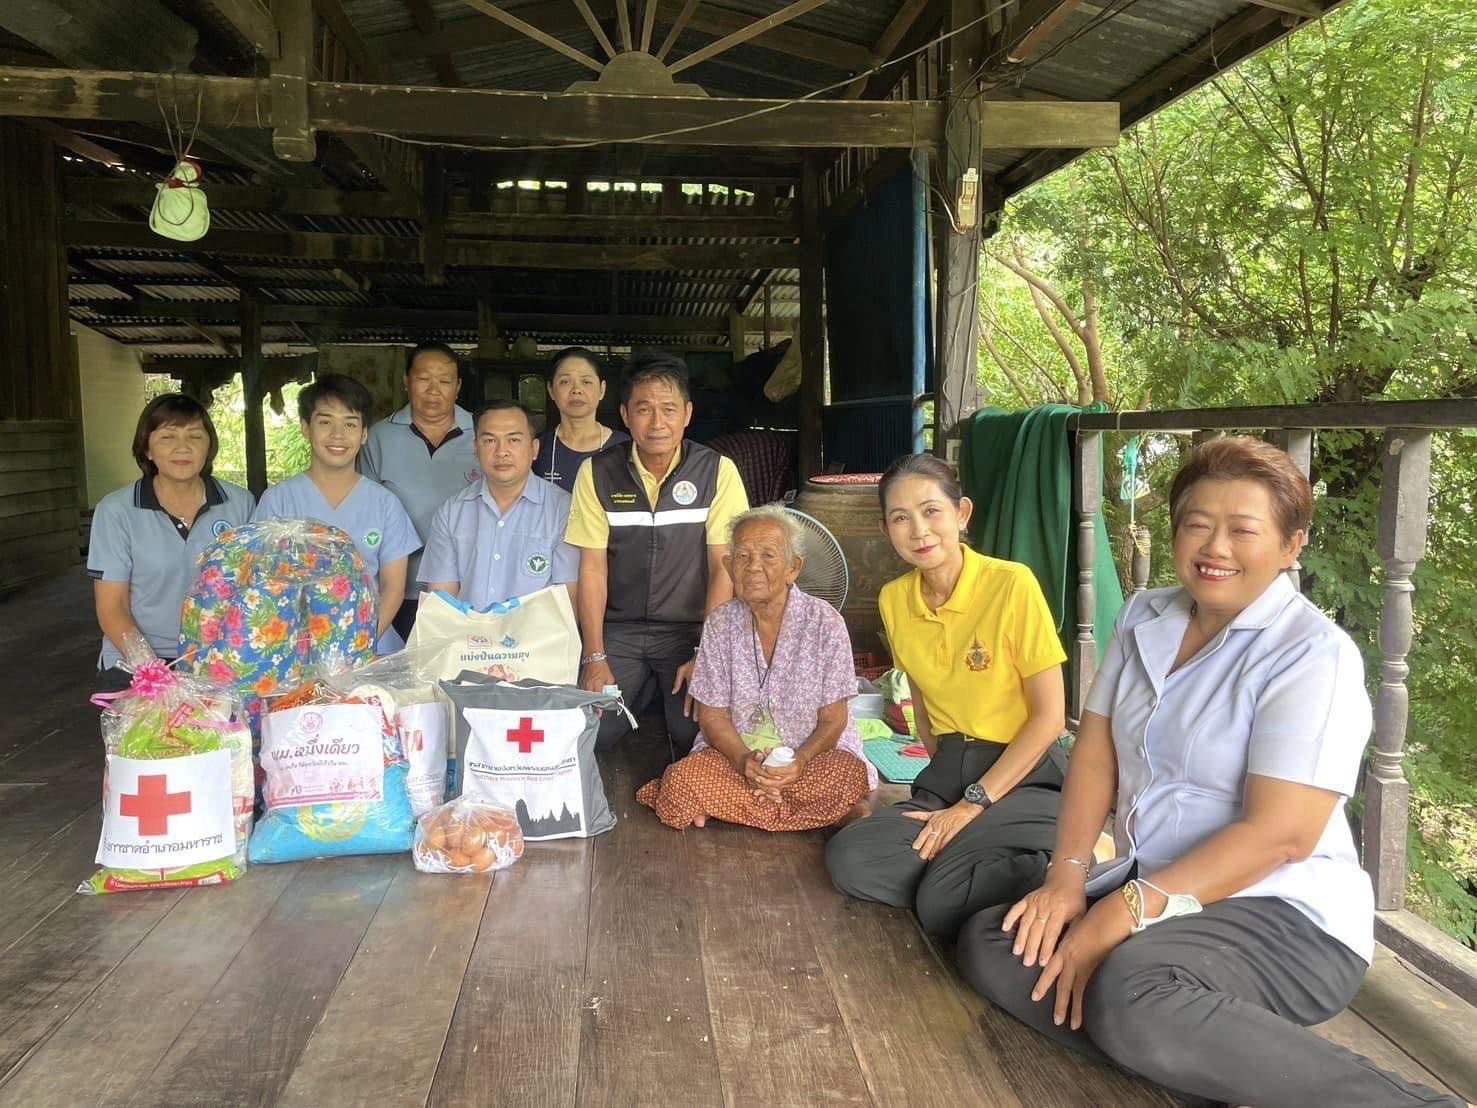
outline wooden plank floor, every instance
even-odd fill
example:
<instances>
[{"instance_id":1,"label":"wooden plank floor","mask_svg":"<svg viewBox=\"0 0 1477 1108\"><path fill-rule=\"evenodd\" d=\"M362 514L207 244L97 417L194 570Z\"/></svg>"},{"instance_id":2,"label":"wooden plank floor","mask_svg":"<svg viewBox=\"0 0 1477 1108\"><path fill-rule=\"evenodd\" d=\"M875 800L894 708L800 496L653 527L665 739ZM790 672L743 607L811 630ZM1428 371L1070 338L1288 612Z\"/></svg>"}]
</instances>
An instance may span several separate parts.
<instances>
[{"instance_id":1,"label":"wooden plank floor","mask_svg":"<svg viewBox=\"0 0 1477 1108\"><path fill-rule=\"evenodd\" d=\"M841 898L824 877L822 833L776 836L720 825L679 835L634 802L634 788L659 770L666 744L647 733L602 766L618 827L598 840L532 845L519 865L491 879L417 875L406 857L355 858L256 868L227 888L83 898L72 891L89 872L97 835L101 754L95 710L86 704L97 641L85 581L78 574L0 603L0 1073L0 1105L514 1105L1174 1105L1170 1096L1035 1037L965 988L905 912ZM1356 1010L1326 1025L1325 1033L1420 1081L1440 1085L1416 1055L1461 1086L1460 1058L1402 1049ZM1403 966L1381 965L1384 1010Z\"/></svg>"}]
</instances>

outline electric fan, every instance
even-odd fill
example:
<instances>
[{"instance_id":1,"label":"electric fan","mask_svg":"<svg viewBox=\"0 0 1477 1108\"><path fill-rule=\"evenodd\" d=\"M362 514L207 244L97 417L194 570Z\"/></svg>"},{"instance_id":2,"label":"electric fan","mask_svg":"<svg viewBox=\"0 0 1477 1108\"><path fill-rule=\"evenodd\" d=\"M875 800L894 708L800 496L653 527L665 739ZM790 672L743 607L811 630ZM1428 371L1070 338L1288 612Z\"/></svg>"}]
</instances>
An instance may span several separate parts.
<instances>
[{"instance_id":1,"label":"electric fan","mask_svg":"<svg viewBox=\"0 0 1477 1108\"><path fill-rule=\"evenodd\" d=\"M837 539L827 527L811 516L792 507L786 509L801 526L803 537L800 553L805 560L796 584L805 593L825 600L838 610L844 605L849 587L849 571L844 553Z\"/></svg>"}]
</instances>

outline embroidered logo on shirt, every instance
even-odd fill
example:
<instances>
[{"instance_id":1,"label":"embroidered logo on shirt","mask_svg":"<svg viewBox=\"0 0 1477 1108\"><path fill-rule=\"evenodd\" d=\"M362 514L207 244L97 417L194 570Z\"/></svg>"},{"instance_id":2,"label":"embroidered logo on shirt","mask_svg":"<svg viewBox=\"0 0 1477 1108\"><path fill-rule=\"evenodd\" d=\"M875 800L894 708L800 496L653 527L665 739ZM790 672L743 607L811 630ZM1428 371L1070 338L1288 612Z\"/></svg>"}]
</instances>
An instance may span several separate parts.
<instances>
[{"instance_id":1,"label":"embroidered logo on shirt","mask_svg":"<svg viewBox=\"0 0 1477 1108\"><path fill-rule=\"evenodd\" d=\"M372 549L378 547L382 540L382 533L376 529L372 529L365 534L364 539L365 544Z\"/></svg>"},{"instance_id":2,"label":"embroidered logo on shirt","mask_svg":"<svg viewBox=\"0 0 1477 1108\"><path fill-rule=\"evenodd\" d=\"M991 665L993 660L989 651L975 638L965 656L966 664L971 671L980 672L987 670Z\"/></svg>"},{"instance_id":3,"label":"embroidered logo on shirt","mask_svg":"<svg viewBox=\"0 0 1477 1108\"><path fill-rule=\"evenodd\" d=\"M211 529L213 537L220 538L231 526L228 521L222 519L214 522Z\"/></svg>"},{"instance_id":4,"label":"embroidered logo on shirt","mask_svg":"<svg viewBox=\"0 0 1477 1108\"><path fill-rule=\"evenodd\" d=\"M549 559L540 553L534 553L528 557L525 564L528 572L532 574L541 574L548 570L549 566Z\"/></svg>"},{"instance_id":5,"label":"embroidered logo on shirt","mask_svg":"<svg viewBox=\"0 0 1477 1108\"><path fill-rule=\"evenodd\" d=\"M686 480L681 480L673 488L673 498L677 503L685 506L693 503L697 497L697 489L693 483Z\"/></svg>"},{"instance_id":6,"label":"embroidered logo on shirt","mask_svg":"<svg viewBox=\"0 0 1477 1108\"><path fill-rule=\"evenodd\" d=\"M627 492L613 492L611 495L611 500L613 504L622 506L626 505L635 504L637 499L636 494Z\"/></svg>"}]
</instances>

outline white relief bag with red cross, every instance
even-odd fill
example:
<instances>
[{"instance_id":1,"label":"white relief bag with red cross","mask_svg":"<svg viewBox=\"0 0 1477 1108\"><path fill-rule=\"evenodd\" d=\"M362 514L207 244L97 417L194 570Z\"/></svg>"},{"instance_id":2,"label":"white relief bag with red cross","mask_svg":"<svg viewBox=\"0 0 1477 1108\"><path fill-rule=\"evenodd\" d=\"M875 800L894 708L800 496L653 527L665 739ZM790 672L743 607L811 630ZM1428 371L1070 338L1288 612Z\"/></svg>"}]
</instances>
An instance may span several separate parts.
<instances>
[{"instance_id":1,"label":"white relief bag with red cross","mask_svg":"<svg viewBox=\"0 0 1477 1108\"><path fill-rule=\"evenodd\" d=\"M173 758L142 760L108 754L103 825L96 861L104 866L135 870L169 869L213 861L230 855L236 850L231 754L227 749Z\"/></svg>"},{"instance_id":2,"label":"white relief bag with red cross","mask_svg":"<svg viewBox=\"0 0 1477 1108\"><path fill-rule=\"evenodd\" d=\"M464 672L457 681L443 681L440 686L453 704L456 774L460 795L485 801L514 811L526 841L597 836L616 824L605 795L594 752L599 719L595 709L626 710L617 695L587 693L577 688L526 681L513 683L494 680L480 674Z\"/></svg>"}]
</instances>

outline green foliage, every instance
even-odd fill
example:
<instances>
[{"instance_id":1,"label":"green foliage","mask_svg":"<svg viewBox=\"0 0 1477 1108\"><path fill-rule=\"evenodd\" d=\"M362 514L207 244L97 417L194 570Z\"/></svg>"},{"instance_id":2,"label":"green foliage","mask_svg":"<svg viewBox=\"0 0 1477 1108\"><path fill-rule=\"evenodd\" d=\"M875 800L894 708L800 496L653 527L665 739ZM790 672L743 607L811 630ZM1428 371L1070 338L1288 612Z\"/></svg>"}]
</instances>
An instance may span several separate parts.
<instances>
[{"instance_id":1,"label":"green foliage","mask_svg":"<svg viewBox=\"0 0 1477 1108\"><path fill-rule=\"evenodd\" d=\"M1110 399L1116 408L1191 407L1477 395L1477 12L1467 0L1354 0L1126 133L1120 147L1088 156L1014 199L982 265L981 296L982 382L994 403L1010 406L1076 397L1074 376L1045 319L1063 320L1059 309L1040 310L1011 261L1040 274L1080 319L1094 306ZM1477 945L1477 612L1477 432L1435 435L1428 552L1415 573L1415 637L1409 656L1410 906L1470 945ZM1303 557L1305 588L1360 643L1373 696L1382 662L1376 638L1384 577L1376 549L1381 455L1378 432L1320 433L1313 454L1317 502L1311 543ZM1173 582L1164 496L1188 444L1181 436L1151 436L1143 446L1140 474L1150 486L1135 515L1154 543L1150 585ZM1117 501L1118 465L1109 461L1109 526L1126 579L1130 553L1127 506ZM1110 454L1126 436L1108 436Z\"/></svg>"},{"instance_id":2,"label":"green foliage","mask_svg":"<svg viewBox=\"0 0 1477 1108\"><path fill-rule=\"evenodd\" d=\"M296 397L302 385L290 383L282 389L282 409L280 413L269 403L264 409L269 483L276 483L305 470L312 458L309 445L301 433L296 407ZM216 391L211 403L211 415L220 439L220 449L214 468L215 475L242 485L246 484L244 405L239 378L234 378L230 384Z\"/></svg>"}]
</instances>

